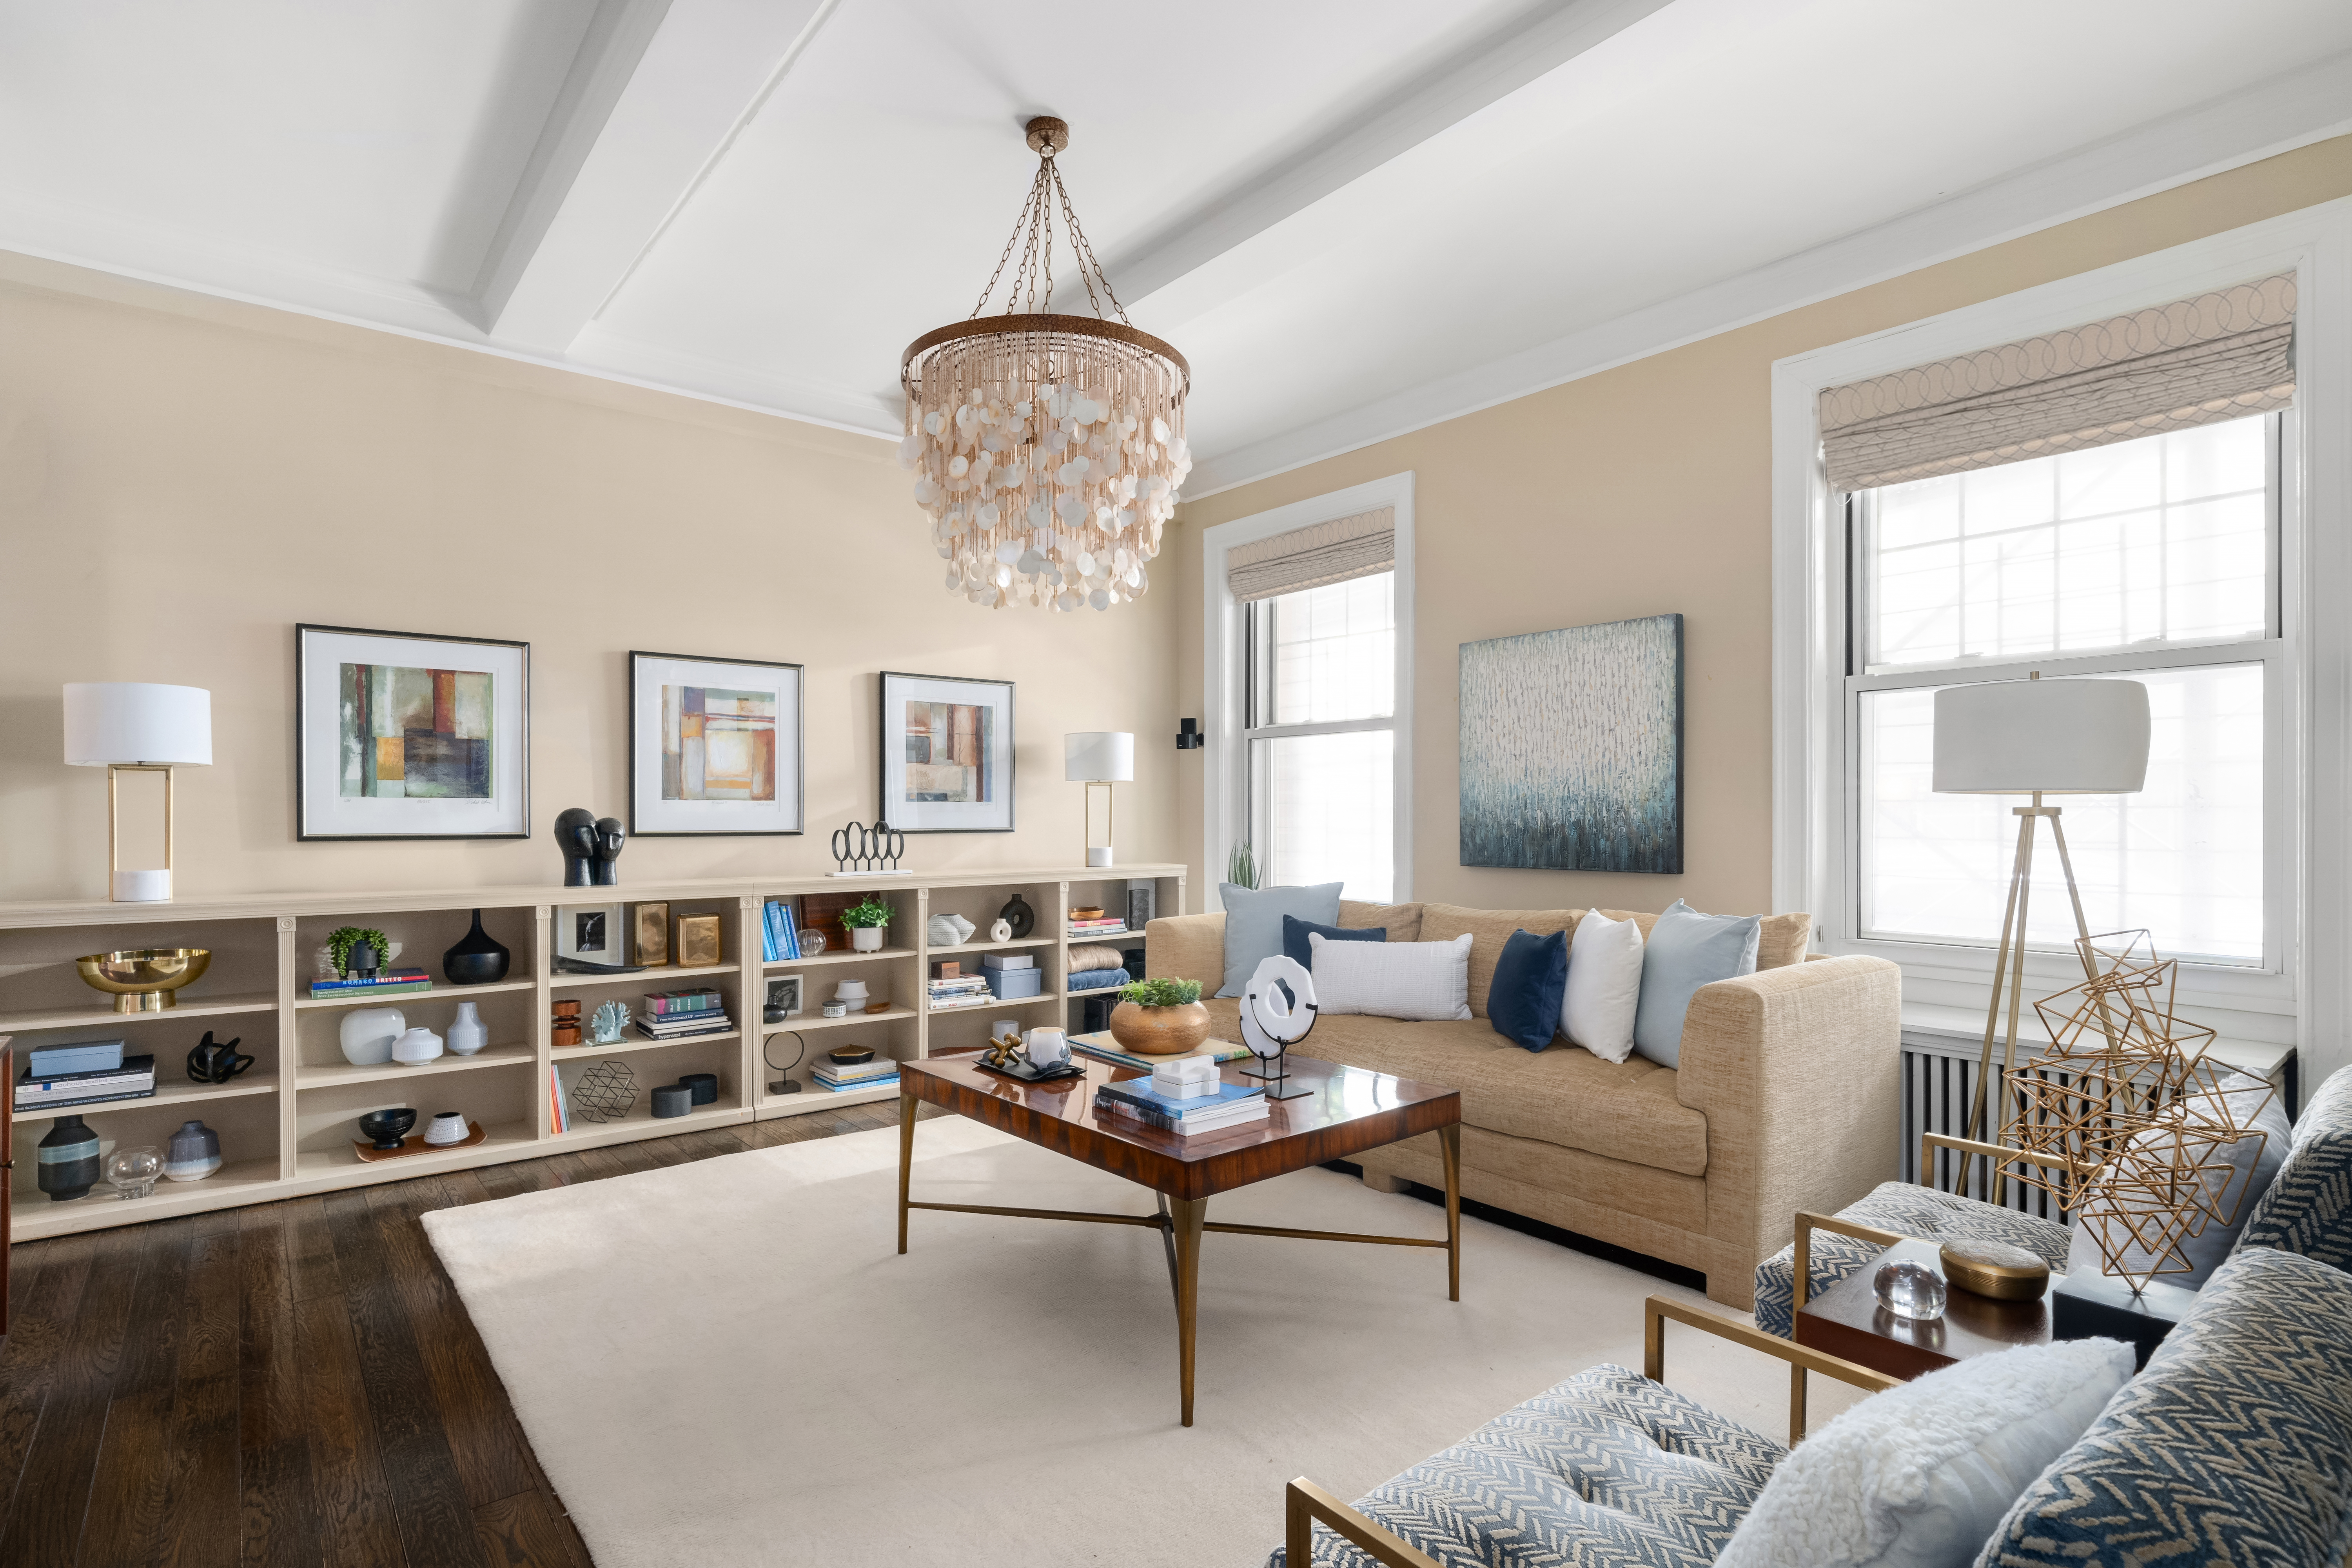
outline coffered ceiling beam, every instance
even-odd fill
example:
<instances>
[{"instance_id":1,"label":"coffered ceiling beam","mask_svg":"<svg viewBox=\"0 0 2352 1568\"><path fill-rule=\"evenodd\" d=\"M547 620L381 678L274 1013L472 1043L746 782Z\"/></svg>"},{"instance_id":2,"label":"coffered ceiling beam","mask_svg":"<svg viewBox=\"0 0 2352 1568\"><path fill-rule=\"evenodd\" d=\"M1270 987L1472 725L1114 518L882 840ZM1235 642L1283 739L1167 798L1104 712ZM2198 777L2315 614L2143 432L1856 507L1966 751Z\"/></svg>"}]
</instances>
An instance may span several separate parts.
<instances>
[{"instance_id":1,"label":"coffered ceiling beam","mask_svg":"<svg viewBox=\"0 0 2352 1568\"><path fill-rule=\"evenodd\" d=\"M1333 128L1230 189L1170 219L1112 258L1106 269L1119 298L1130 306L1483 109L1550 72L1669 4L1671 0L1551 0L1532 14L1438 62L1405 89Z\"/></svg>"},{"instance_id":2,"label":"coffered ceiling beam","mask_svg":"<svg viewBox=\"0 0 2352 1568\"><path fill-rule=\"evenodd\" d=\"M476 288L481 325L496 342L538 353L563 354L775 85L837 0L603 0L487 255Z\"/></svg>"}]
</instances>

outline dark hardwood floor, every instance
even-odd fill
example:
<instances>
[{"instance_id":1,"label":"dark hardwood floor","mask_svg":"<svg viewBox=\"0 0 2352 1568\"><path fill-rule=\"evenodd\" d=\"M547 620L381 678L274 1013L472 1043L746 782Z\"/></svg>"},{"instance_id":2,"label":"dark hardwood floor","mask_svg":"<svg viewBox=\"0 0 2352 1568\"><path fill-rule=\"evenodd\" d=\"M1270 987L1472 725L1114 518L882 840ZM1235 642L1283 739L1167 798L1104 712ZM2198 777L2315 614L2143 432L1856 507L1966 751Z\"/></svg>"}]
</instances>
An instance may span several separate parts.
<instances>
[{"instance_id":1,"label":"dark hardwood floor","mask_svg":"<svg viewBox=\"0 0 2352 1568\"><path fill-rule=\"evenodd\" d=\"M350 1568L586 1568L590 1556L530 1450L484 1348L418 1223L425 1211L896 1123L898 1104L889 1101L404 1181L336 1194L19 1245L12 1254L11 1332L0 1352L0 1568L115 1568L119 1565L346 1565Z\"/></svg>"}]
</instances>

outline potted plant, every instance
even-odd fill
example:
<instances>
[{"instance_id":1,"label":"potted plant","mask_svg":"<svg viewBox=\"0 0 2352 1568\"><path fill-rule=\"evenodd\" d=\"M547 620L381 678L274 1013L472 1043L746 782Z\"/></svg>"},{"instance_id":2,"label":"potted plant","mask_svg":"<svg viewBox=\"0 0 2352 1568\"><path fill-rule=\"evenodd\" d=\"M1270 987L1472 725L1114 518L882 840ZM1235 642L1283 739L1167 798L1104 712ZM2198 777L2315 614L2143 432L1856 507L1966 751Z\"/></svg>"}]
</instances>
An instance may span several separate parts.
<instances>
[{"instance_id":1,"label":"potted plant","mask_svg":"<svg viewBox=\"0 0 2352 1568\"><path fill-rule=\"evenodd\" d=\"M1160 978L1134 983L1120 989L1121 1003L1113 1010L1108 1025L1115 1040L1125 1049L1139 1056L1175 1056L1197 1050L1208 1037L1212 1027L1211 1015L1201 1004L1202 984L1197 981Z\"/></svg>"},{"instance_id":2,"label":"potted plant","mask_svg":"<svg viewBox=\"0 0 2352 1568\"><path fill-rule=\"evenodd\" d=\"M329 937L330 954L338 978L348 978L355 968L363 974L372 973L392 961L392 945L379 929L348 927L335 929Z\"/></svg>"},{"instance_id":3,"label":"potted plant","mask_svg":"<svg viewBox=\"0 0 2352 1568\"><path fill-rule=\"evenodd\" d=\"M840 922L850 931L852 951L866 952L879 951L883 945L884 933L895 916L894 907L876 894L869 893L858 903L843 911L839 917Z\"/></svg>"}]
</instances>

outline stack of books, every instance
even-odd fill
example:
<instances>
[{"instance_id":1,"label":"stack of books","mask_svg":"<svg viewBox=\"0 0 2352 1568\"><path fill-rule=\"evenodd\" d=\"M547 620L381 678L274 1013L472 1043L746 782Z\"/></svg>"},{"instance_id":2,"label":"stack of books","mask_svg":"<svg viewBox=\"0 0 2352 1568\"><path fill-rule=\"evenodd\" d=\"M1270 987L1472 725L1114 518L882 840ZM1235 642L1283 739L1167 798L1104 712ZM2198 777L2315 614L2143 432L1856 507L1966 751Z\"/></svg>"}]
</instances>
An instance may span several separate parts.
<instances>
[{"instance_id":1,"label":"stack of books","mask_svg":"<svg viewBox=\"0 0 2352 1568\"><path fill-rule=\"evenodd\" d=\"M934 965L940 972L927 982L929 1010L934 1013L987 1006L995 999L987 980L982 974L962 974L959 963L949 961Z\"/></svg>"},{"instance_id":2,"label":"stack of books","mask_svg":"<svg viewBox=\"0 0 2352 1568\"><path fill-rule=\"evenodd\" d=\"M1091 939L1126 934L1128 929L1124 918L1106 915L1098 918L1086 920L1071 919L1068 922L1068 936L1072 939Z\"/></svg>"},{"instance_id":3,"label":"stack of books","mask_svg":"<svg viewBox=\"0 0 2352 1568\"><path fill-rule=\"evenodd\" d=\"M725 1009L723 994L712 987L648 994L635 1026L648 1038L666 1040L730 1030L734 1026Z\"/></svg>"},{"instance_id":4,"label":"stack of books","mask_svg":"<svg viewBox=\"0 0 2352 1568\"><path fill-rule=\"evenodd\" d=\"M1069 1037L1069 1043L1074 1051L1118 1065L1153 1071L1171 1058L1141 1056L1123 1049L1108 1031ZM1241 1059L1252 1055L1246 1046L1221 1040L1210 1040L1198 1051L1178 1060L1199 1057L1219 1063Z\"/></svg>"},{"instance_id":5,"label":"stack of books","mask_svg":"<svg viewBox=\"0 0 2352 1568\"><path fill-rule=\"evenodd\" d=\"M896 1059L877 1057L865 1063L851 1065L835 1063L828 1058L820 1059L811 1072L817 1086L834 1092L844 1092L886 1087L897 1087L899 1082L899 1065Z\"/></svg>"},{"instance_id":6,"label":"stack of books","mask_svg":"<svg viewBox=\"0 0 2352 1568\"><path fill-rule=\"evenodd\" d=\"M1180 1136L1191 1136L1265 1120L1270 1112L1262 1088L1219 1083L1213 1092L1179 1096L1162 1092L1152 1077L1112 1081L1096 1089L1093 1104L1100 1110Z\"/></svg>"},{"instance_id":7,"label":"stack of books","mask_svg":"<svg viewBox=\"0 0 2352 1568\"><path fill-rule=\"evenodd\" d=\"M312 999L345 999L425 992L433 987L428 973L421 968L380 969L372 976L348 975L337 978L313 980L309 988Z\"/></svg>"},{"instance_id":8,"label":"stack of books","mask_svg":"<svg viewBox=\"0 0 2352 1568\"><path fill-rule=\"evenodd\" d=\"M45 1114L53 1110L114 1100L152 1097L156 1090L152 1055L123 1056L123 1041L119 1039L34 1049L26 1053L26 1069L15 1087L14 1110L18 1114Z\"/></svg>"},{"instance_id":9,"label":"stack of books","mask_svg":"<svg viewBox=\"0 0 2352 1568\"><path fill-rule=\"evenodd\" d=\"M797 961L803 957L798 939L794 911L787 900L770 900L764 905L762 914L762 957L765 962Z\"/></svg>"}]
</instances>

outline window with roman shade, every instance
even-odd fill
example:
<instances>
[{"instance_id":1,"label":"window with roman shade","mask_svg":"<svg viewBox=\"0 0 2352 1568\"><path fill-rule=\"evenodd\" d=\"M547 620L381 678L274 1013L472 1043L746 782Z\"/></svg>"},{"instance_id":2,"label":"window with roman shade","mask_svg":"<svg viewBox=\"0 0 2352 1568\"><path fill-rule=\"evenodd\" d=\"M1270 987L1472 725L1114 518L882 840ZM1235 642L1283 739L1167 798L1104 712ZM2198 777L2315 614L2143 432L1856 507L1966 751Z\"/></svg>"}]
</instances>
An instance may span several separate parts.
<instances>
[{"instance_id":1,"label":"window with roman shade","mask_svg":"<svg viewBox=\"0 0 2352 1568\"><path fill-rule=\"evenodd\" d=\"M1393 508L1381 509L1312 525L1234 548L1227 558L1228 583L1235 602L1246 604L1394 570L1395 537Z\"/></svg>"},{"instance_id":2,"label":"window with roman shade","mask_svg":"<svg viewBox=\"0 0 2352 1568\"><path fill-rule=\"evenodd\" d=\"M1929 787L1934 691L1951 685L2046 676L2126 676L2148 686L2155 723L2147 786L2140 794L2066 800L2067 830L2092 931L2149 927L2160 953L2247 966L2276 960L2264 849L2276 836L2277 699L2287 666L2280 605L2282 479L2292 468L2283 411L2294 402L2295 280L2284 274L1825 390L1818 406L1829 485L1846 493L1850 647L1842 695L1848 774L1858 785L1844 832L1857 936L1893 942L1990 943L1997 932L2014 837L2011 799L1933 794ZM2062 899L2032 905L2029 942L2069 952L2074 918Z\"/></svg>"}]
</instances>

